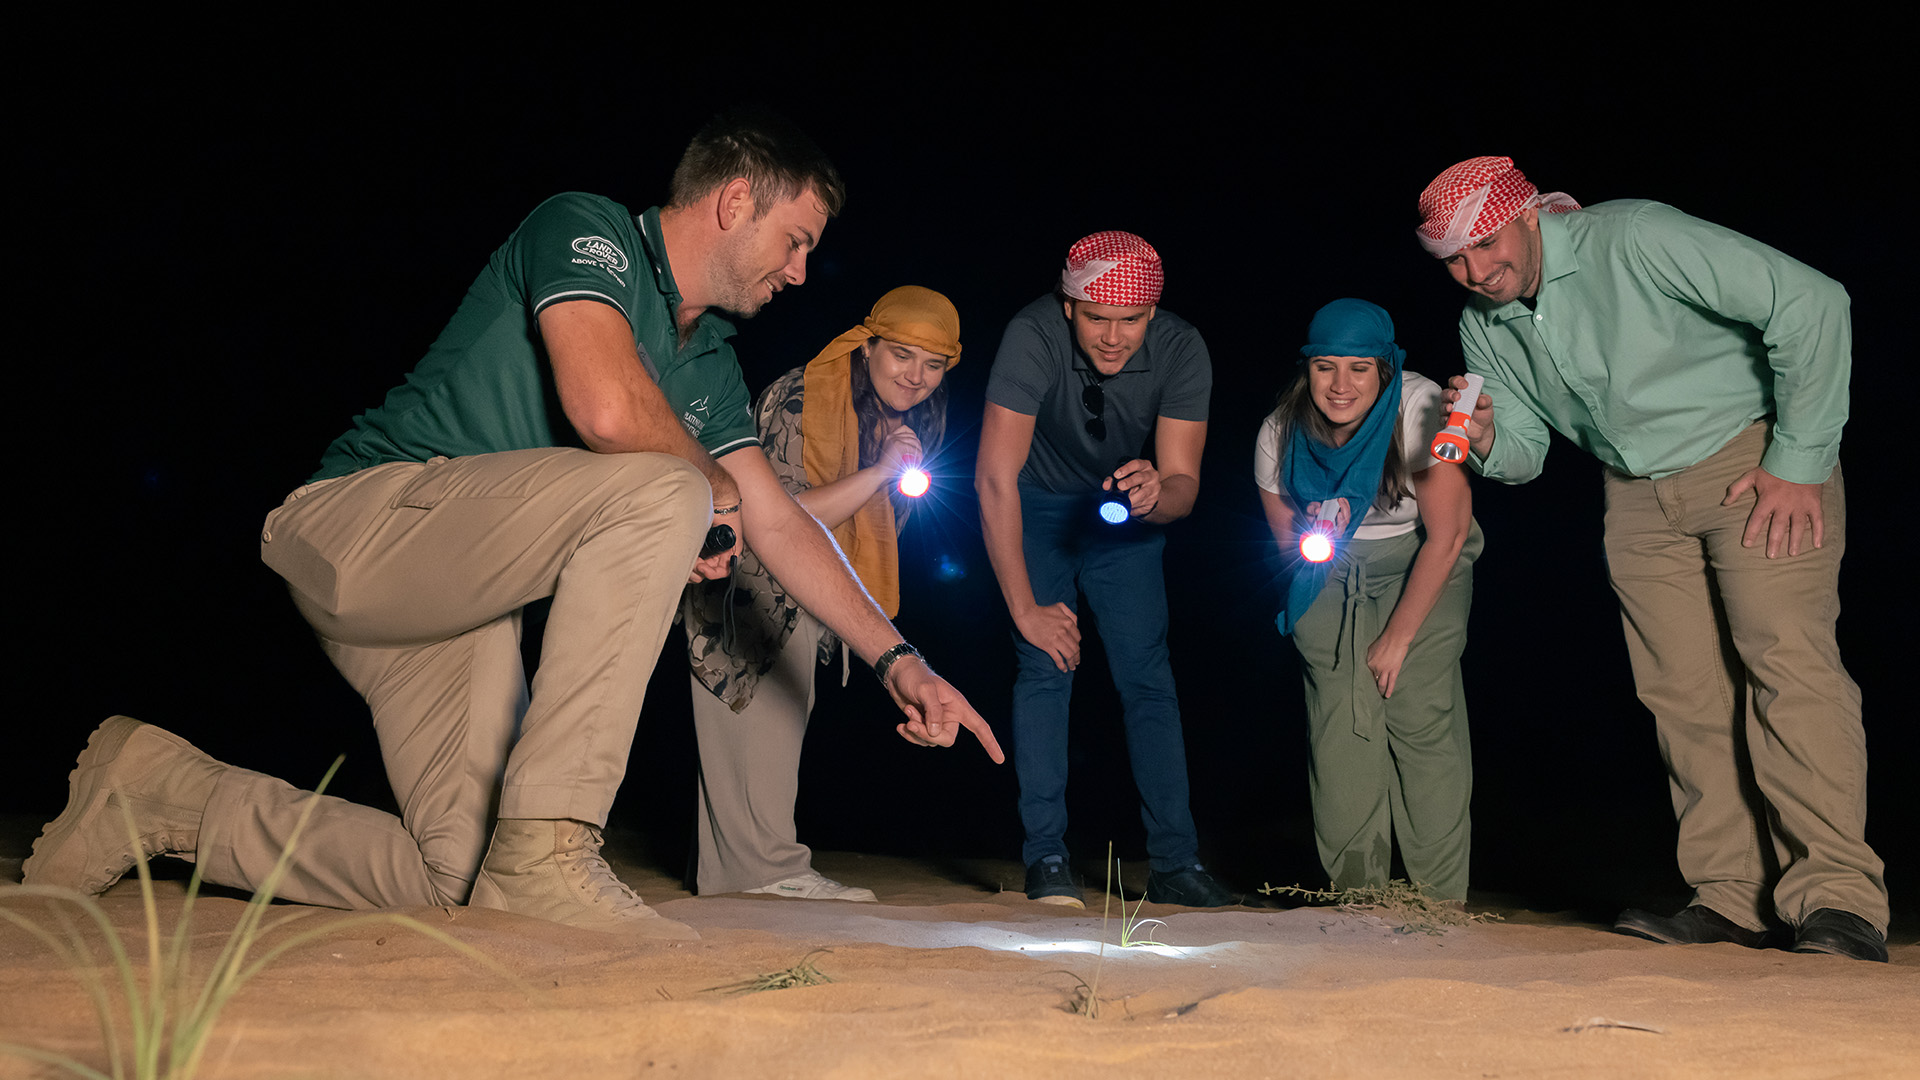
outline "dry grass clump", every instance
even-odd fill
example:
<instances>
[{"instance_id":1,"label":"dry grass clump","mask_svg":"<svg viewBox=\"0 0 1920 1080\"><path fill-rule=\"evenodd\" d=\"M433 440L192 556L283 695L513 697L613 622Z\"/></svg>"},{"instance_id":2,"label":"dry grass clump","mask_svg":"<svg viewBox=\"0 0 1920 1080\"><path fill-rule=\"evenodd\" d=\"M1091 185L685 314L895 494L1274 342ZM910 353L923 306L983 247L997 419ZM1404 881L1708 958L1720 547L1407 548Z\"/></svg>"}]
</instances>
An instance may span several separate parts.
<instances>
[{"instance_id":1,"label":"dry grass clump","mask_svg":"<svg viewBox=\"0 0 1920 1080\"><path fill-rule=\"evenodd\" d=\"M1463 902L1434 899L1423 884L1394 878L1383 885L1364 885L1341 889L1308 889L1298 885L1286 886L1263 885L1259 891L1264 895L1298 896L1311 904L1329 904L1343 912L1377 917L1390 924L1396 933L1436 935L1477 922L1499 921L1501 916L1488 912L1476 913L1466 911Z\"/></svg>"},{"instance_id":2,"label":"dry grass clump","mask_svg":"<svg viewBox=\"0 0 1920 1080\"><path fill-rule=\"evenodd\" d=\"M819 970L811 958L822 953L831 953L832 949L820 948L810 952L794 965L784 970L758 975L740 982L707 988L704 992L743 994L785 989L800 986L810 986L827 984L835 981Z\"/></svg>"}]
</instances>

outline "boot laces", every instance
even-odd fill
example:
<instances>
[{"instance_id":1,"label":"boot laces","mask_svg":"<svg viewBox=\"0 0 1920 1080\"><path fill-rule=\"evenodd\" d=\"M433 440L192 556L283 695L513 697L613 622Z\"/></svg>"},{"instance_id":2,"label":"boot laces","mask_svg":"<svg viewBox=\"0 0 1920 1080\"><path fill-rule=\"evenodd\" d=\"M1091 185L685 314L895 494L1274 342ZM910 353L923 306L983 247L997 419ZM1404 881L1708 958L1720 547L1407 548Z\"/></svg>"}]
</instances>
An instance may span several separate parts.
<instances>
[{"instance_id":1,"label":"boot laces","mask_svg":"<svg viewBox=\"0 0 1920 1080\"><path fill-rule=\"evenodd\" d=\"M645 907L644 903L634 891L617 877L601 853L603 838L599 829L592 826L583 826L587 839L573 855L581 875L582 890L590 894L592 904L608 904L614 912L626 911L634 907Z\"/></svg>"}]
</instances>

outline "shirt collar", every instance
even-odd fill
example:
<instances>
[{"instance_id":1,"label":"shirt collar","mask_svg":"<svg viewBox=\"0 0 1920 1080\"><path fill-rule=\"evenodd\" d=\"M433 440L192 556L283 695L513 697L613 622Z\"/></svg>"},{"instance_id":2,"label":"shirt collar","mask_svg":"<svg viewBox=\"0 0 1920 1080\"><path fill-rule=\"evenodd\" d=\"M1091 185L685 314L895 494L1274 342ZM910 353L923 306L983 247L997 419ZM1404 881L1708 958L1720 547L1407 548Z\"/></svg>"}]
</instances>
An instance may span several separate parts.
<instances>
[{"instance_id":1,"label":"shirt collar","mask_svg":"<svg viewBox=\"0 0 1920 1080\"><path fill-rule=\"evenodd\" d=\"M683 298L677 287L665 248L660 223L660 207L656 206L637 216L636 220L654 277L656 287L666 303L670 317L677 321L677 312ZM738 331L733 324L710 309L702 314L696 322L693 334L688 338L687 347L691 348L706 335L713 335L713 339L703 343L709 348Z\"/></svg>"},{"instance_id":2,"label":"shirt collar","mask_svg":"<svg viewBox=\"0 0 1920 1080\"><path fill-rule=\"evenodd\" d=\"M1548 283L1577 273L1580 268L1568 228L1570 214L1541 213L1538 218L1542 249L1541 281L1533 298L1536 306ZM1518 318L1531 318L1534 310L1517 298L1506 304L1489 310L1487 316L1491 321L1502 322Z\"/></svg>"},{"instance_id":3,"label":"shirt collar","mask_svg":"<svg viewBox=\"0 0 1920 1080\"><path fill-rule=\"evenodd\" d=\"M1544 213L1538 216L1543 250L1541 272L1542 284L1576 273L1580 269L1569 231L1569 218L1572 214Z\"/></svg>"}]
</instances>

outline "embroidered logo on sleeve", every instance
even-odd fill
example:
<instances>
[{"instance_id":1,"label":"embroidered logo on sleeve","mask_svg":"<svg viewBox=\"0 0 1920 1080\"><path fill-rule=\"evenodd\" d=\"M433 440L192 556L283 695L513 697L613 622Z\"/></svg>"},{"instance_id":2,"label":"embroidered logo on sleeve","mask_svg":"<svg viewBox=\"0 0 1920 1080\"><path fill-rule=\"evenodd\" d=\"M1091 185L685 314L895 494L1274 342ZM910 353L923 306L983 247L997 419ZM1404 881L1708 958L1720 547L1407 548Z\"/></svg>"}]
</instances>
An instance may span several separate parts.
<instances>
[{"instance_id":1,"label":"embroidered logo on sleeve","mask_svg":"<svg viewBox=\"0 0 1920 1080\"><path fill-rule=\"evenodd\" d=\"M624 284L624 280L618 277L630 268L628 258L617 245L603 237L595 235L575 238L570 247L580 256L571 260L575 264L598 266L613 274Z\"/></svg>"},{"instance_id":2,"label":"embroidered logo on sleeve","mask_svg":"<svg viewBox=\"0 0 1920 1080\"><path fill-rule=\"evenodd\" d=\"M707 395L688 403L682 418L683 425L691 435L697 438L706 424L708 416L695 414L708 414L711 406L711 395Z\"/></svg>"}]
</instances>

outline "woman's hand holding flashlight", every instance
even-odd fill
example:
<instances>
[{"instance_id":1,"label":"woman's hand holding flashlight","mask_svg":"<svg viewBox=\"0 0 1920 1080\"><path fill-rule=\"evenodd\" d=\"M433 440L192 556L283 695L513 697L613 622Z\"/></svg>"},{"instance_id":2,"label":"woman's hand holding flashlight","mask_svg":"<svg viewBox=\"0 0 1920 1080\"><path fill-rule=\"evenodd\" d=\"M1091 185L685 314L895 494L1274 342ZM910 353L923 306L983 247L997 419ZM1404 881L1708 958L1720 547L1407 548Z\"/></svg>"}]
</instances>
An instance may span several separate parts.
<instances>
[{"instance_id":1,"label":"woman's hand holding flashlight","mask_svg":"<svg viewBox=\"0 0 1920 1080\"><path fill-rule=\"evenodd\" d=\"M930 484L930 477L920 466L922 458L922 447L916 435L910 427L903 423L897 425L884 439L881 447L879 464L887 476L897 479L899 492L904 495L915 497L925 494Z\"/></svg>"},{"instance_id":2,"label":"woman's hand holding flashlight","mask_svg":"<svg viewBox=\"0 0 1920 1080\"><path fill-rule=\"evenodd\" d=\"M1335 538L1345 533L1349 519L1349 507L1345 497L1325 501L1309 503L1305 509L1311 521L1300 537L1300 552L1303 559L1315 563L1325 562L1333 556L1335 548Z\"/></svg>"}]
</instances>

